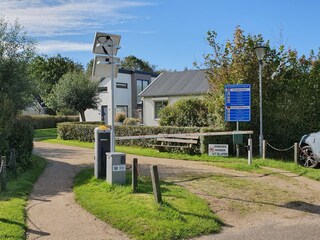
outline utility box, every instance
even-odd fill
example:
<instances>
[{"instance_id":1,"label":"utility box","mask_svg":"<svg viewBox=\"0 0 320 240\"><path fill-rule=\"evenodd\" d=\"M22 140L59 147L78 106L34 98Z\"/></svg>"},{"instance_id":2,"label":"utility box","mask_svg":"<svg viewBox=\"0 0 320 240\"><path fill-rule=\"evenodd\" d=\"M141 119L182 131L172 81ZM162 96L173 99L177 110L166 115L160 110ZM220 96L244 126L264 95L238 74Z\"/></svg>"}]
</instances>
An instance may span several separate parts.
<instances>
[{"instance_id":1,"label":"utility box","mask_svg":"<svg viewBox=\"0 0 320 240\"><path fill-rule=\"evenodd\" d=\"M106 179L106 152L110 152L111 146L111 133L110 129L105 126L100 126L94 129L95 146L94 147L94 159L95 157L94 165L94 174L96 178L105 179Z\"/></svg>"},{"instance_id":2,"label":"utility box","mask_svg":"<svg viewBox=\"0 0 320 240\"><path fill-rule=\"evenodd\" d=\"M112 184L125 184L126 182L126 157L125 153L113 152L110 152L106 153L106 160L107 164L106 169L106 181Z\"/></svg>"}]
</instances>

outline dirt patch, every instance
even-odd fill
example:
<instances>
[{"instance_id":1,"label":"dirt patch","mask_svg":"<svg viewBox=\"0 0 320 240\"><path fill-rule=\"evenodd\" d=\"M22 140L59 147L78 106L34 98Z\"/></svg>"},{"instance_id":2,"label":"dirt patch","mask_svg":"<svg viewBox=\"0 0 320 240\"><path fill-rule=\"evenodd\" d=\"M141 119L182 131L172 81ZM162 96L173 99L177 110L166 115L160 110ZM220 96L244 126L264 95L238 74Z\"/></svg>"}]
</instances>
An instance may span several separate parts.
<instances>
[{"instance_id":1,"label":"dirt patch","mask_svg":"<svg viewBox=\"0 0 320 240\"><path fill-rule=\"evenodd\" d=\"M320 228L313 228L319 225L320 205L320 183L297 175L290 172L268 168L268 174L255 174L219 168L213 166L205 163L186 161L178 161L166 159L155 159L143 157L139 157L140 167L140 174L149 175L151 164L158 165L161 178L183 186L207 201L210 207L225 223L225 227L222 234L202 237L199 239L259 239L255 234L251 235L249 233L253 227L258 228L266 234L260 239L276 239L280 238L289 239L301 239L301 236L310 236L304 239L318 239L312 234ZM273 235L270 235L270 228L275 228ZM245 238L238 238L240 233ZM300 228L299 233L295 232ZM266 237L268 233L271 237Z\"/></svg>"}]
</instances>

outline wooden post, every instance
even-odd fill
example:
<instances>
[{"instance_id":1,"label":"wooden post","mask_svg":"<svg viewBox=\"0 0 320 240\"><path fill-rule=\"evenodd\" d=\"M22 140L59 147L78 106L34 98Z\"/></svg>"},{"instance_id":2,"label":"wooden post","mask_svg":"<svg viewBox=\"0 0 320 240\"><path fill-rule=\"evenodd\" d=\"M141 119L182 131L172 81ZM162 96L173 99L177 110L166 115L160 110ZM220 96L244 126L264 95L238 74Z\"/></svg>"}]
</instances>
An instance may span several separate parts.
<instances>
[{"instance_id":1,"label":"wooden post","mask_svg":"<svg viewBox=\"0 0 320 240\"><path fill-rule=\"evenodd\" d=\"M155 200L157 204L162 204L162 200L160 187L159 178L158 169L156 165L154 165L150 167L151 172L151 176L153 189Z\"/></svg>"},{"instance_id":2,"label":"wooden post","mask_svg":"<svg viewBox=\"0 0 320 240\"><path fill-rule=\"evenodd\" d=\"M138 160L137 158L133 158L132 167L132 185L133 193L136 193L137 192L138 182Z\"/></svg>"},{"instance_id":3,"label":"wooden post","mask_svg":"<svg viewBox=\"0 0 320 240\"><path fill-rule=\"evenodd\" d=\"M252 163L252 141L251 136L249 136L248 143L248 165L251 165Z\"/></svg>"},{"instance_id":4,"label":"wooden post","mask_svg":"<svg viewBox=\"0 0 320 240\"><path fill-rule=\"evenodd\" d=\"M299 164L298 160L299 162L299 150L298 143L294 143L294 163Z\"/></svg>"},{"instance_id":5,"label":"wooden post","mask_svg":"<svg viewBox=\"0 0 320 240\"><path fill-rule=\"evenodd\" d=\"M6 157L4 156L1 157L0 170L0 189L1 191L6 190Z\"/></svg>"},{"instance_id":6,"label":"wooden post","mask_svg":"<svg viewBox=\"0 0 320 240\"><path fill-rule=\"evenodd\" d=\"M262 151L262 159L265 159L266 157L266 140L263 140Z\"/></svg>"}]
</instances>

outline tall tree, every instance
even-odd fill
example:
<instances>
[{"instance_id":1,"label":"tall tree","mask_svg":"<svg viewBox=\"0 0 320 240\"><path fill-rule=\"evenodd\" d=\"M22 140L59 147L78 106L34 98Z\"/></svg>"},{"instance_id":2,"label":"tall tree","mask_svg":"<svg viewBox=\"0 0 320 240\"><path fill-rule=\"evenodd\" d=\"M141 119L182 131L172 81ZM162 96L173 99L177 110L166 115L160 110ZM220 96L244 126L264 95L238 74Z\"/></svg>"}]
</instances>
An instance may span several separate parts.
<instances>
[{"instance_id":1,"label":"tall tree","mask_svg":"<svg viewBox=\"0 0 320 240\"><path fill-rule=\"evenodd\" d=\"M34 41L26 35L26 33L17 21L13 24L11 24L0 17L0 153L2 153L8 148L8 137L10 134L15 118L17 114L32 102L32 95L34 88L33 82L31 80L28 76L27 66L34 54Z\"/></svg>"},{"instance_id":2,"label":"tall tree","mask_svg":"<svg viewBox=\"0 0 320 240\"><path fill-rule=\"evenodd\" d=\"M30 66L31 77L36 81L41 97L46 101L53 88L59 81L62 76L68 72L77 71L83 71L82 65L73 61L69 58L63 57L59 54L53 57L43 56L38 56L33 59Z\"/></svg>"},{"instance_id":3,"label":"tall tree","mask_svg":"<svg viewBox=\"0 0 320 240\"><path fill-rule=\"evenodd\" d=\"M123 68L127 70L137 71L141 71L145 72L154 73L155 71L156 66L154 65L152 65L148 62L138 58L132 55L125 57L121 62L121 68Z\"/></svg>"},{"instance_id":4,"label":"tall tree","mask_svg":"<svg viewBox=\"0 0 320 240\"><path fill-rule=\"evenodd\" d=\"M87 77L85 73L77 71L79 72L70 72L62 76L59 82L54 86L53 90L48 99L48 103L50 107L56 108L58 111L62 109L68 109L72 111L79 111L82 121L86 121L84 111L90 108L96 109L98 104L100 100L97 95L98 87L98 83L92 81Z\"/></svg>"},{"instance_id":5,"label":"tall tree","mask_svg":"<svg viewBox=\"0 0 320 240\"><path fill-rule=\"evenodd\" d=\"M259 128L259 100L258 61L253 48L259 45L265 45L267 48L263 70L263 105L264 135L267 140L275 145L285 147L298 140L301 135L305 132L312 131L318 124L316 119L319 119L320 113L313 107L320 103L315 94L320 91L318 82L319 78L318 66L319 56L311 56L307 58L303 56L299 58L295 51L285 50L285 46L281 46L277 49L270 47L269 42L264 40L261 35L244 35L244 31L237 26L232 41L227 41L223 44L217 42L217 34L213 31L208 31L207 40L212 49L212 53L205 55L203 68L207 69L207 76L210 87L210 92L206 98L210 107L210 114L213 114L215 125L231 128L231 124L224 123L224 86L227 84L249 83L252 87L252 98L251 107L252 111L250 123L243 123L241 128L248 128L253 130L258 136Z\"/></svg>"}]
</instances>

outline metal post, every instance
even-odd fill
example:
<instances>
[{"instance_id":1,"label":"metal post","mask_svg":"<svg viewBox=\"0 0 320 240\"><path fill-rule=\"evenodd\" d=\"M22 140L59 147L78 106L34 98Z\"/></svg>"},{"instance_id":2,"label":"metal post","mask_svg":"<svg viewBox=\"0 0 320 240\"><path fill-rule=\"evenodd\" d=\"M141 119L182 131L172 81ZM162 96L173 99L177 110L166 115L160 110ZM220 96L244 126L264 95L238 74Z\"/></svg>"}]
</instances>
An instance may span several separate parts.
<instances>
[{"instance_id":1,"label":"metal post","mask_svg":"<svg viewBox=\"0 0 320 240\"><path fill-rule=\"evenodd\" d=\"M262 154L262 158L265 159L266 157L266 140L263 140Z\"/></svg>"},{"instance_id":2,"label":"metal post","mask_svg":"<svg viewBox=\"0 0 320 240\"><path fill-rule=\"evenodd\" d=\"M259 60L259 98L260 116L260 127L259 144L259 149L260 159L262 156L262 146L264 137L263 136L263 115L262 98L262 73L263 61L261 60Z\"/></svg>"},{"instance_id":3,"label":"metal post","mask_svg":"<svg viewBox=\"0 0 320 240\"><path fill-rule=\"evenodd\" d=\"M115 89L114 85L114 61L113 57L114 55L114 44L112 40L111 41L111 147L110 151L113 152L115 152L115 134L114 117L115 113L114 102Z\"/></svg>"},{"instance_id":4,"label":"metal post","mask_svg":"<svg viewBox=\"0 0 320 240\"><path fill-rule=\"evenodd\" d=\"M251 165L252 163L252 141L251 136L250 134L248 141L248 165Z\"/></svg>"},{"instance_id":5,"label":"metal post","mask_svg":"<svg viewBox=\"0 0 320 240\"><path fill-rule=\"evenodd\" d=\"M239 151L240 153L239 148L239 144L236 144L236 157L239 158ZM236 131L239 131L239 123L237 120L236 125Z\"/></svg>"}]
</instances>

